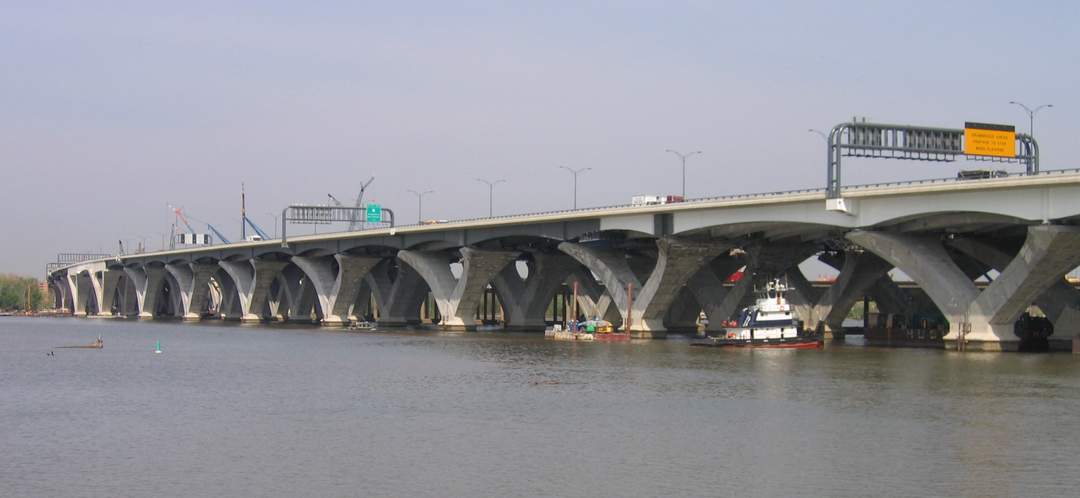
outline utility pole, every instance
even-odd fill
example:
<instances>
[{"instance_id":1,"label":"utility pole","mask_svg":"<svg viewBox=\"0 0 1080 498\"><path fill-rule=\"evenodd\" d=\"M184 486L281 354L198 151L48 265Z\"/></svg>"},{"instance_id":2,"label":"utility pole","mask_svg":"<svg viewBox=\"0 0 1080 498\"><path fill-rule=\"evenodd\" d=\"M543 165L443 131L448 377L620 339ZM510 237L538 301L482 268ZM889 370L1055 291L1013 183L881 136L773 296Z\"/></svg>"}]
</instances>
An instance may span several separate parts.
<instances>
[{"instance_id":1,"label":"utility pole","mask_svg":"<svg viewBox=\"0 0 1080 498\"><path fill-rule=\"evenodd\" d=\"M572 175L573 179L573 209L576 210L577 208L577 184L578 174L591 170L593 168L589 167L581 168L576 170L565 166L560 165L559 168L564 169Z\"/></svg>"},{"instance_id":2,"label":"utility pole","mask_svg":"<svg viewBox=\"0 0 1080 498\"><path fill-rule=\"evenodd\" d=\"M278 223L279 215L274 213L267 212L266 214L272 216L274 220L274 238L277 239L278 237L278 226L277 228Z\"/></svg>"},{"instance_id":3,"label":"utility pole","mask_svg":"<svg viewBox=\"0 0 1080 498\"><path fill-rule=\"evenodd\" d=\"M672 149L666 149L666 152L672 153L676 155L680 158L681 162L682 172L682 195L685 200L686 194L686 159L694 155L701 154L703 153L700 150L684 154Z\"/></svg>"},{"instance_id":4,"label":"utility pole","mask_svg":"<svg viewBox=\"0 0 1080 498\"><path fill-rule=\"evenodd\" d=\"M241 240L246 242L246 201L245 186L242 181L241 202Z\"/></svg>"},{"instance_id":5,"label":"utility pole","mask_svg":"<svg viewBox=\"0 0 1080 498\"><path fill-rule=\"evenodd\" d=\"M432 190L418 191L409 189L408 192L412 193L417 196L418 202L418 215L417 222L418 224L422 223L422 202L423 196L427 194L433 193L436 191Z\"/></svg>"},{"instance_id":6,"label":"utility pole","mask_svg":"<svg viewBox=\"0 0 1080 498\"><path fill-rule=\"evenodd\" d=\"M504 183L507 181L504 179L495 180L494 182L479 178L476 178L477 181L488 185L489 189L489 218L493 216L493 192L494 186L500 183Z\"/></svg>"}]
</instances>

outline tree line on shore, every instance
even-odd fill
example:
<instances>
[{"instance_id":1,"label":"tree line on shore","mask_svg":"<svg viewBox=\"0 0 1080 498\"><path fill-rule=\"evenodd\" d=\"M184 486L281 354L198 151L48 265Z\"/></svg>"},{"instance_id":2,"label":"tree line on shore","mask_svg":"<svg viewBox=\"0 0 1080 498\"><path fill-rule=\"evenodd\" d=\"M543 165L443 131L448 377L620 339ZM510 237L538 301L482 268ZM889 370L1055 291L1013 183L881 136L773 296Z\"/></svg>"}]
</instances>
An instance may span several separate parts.
<instances>
[{"instance_id":1,"label":"tree line on shore","mask_svg":"<svg viewBox=\"0 0 1080 498\"><path fill-rule=\"evenodd\" d=\"M17 311L38 310L52 306L46 294L41 291L39 280L35 278L4 274L0 274L0 311Z\"/></svg>"}]
</instances>

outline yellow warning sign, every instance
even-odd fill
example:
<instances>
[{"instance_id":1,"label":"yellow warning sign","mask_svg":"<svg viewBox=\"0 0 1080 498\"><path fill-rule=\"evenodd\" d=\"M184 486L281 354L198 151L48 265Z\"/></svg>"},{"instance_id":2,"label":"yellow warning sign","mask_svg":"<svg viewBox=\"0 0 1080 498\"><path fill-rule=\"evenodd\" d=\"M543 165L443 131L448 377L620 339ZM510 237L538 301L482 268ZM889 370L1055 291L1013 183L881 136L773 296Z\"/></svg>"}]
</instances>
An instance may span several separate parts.
<instances>
[{"instance_id":1,"label":"yellow warning sign","mask_svg":"<svg viewBox=\"0 0 1080 498\"><path fill-rule=\"evenodd\" d=\"M964 154L969 155L1004 157L1012 158L1016 157L1016 136L1014 126L967 122L965 126L964 135Z\"/></svg>"}]
</instances>

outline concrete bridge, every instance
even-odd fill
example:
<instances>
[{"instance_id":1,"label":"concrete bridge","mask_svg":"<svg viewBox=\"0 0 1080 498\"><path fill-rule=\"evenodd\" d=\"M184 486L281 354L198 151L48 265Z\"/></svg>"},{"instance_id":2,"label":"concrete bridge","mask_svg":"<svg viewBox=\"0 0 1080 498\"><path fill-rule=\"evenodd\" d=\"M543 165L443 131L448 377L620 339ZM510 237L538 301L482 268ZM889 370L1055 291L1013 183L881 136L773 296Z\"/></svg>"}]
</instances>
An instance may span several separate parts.
<instances>
[{"instance_id":1,"label":"concrete bridge","mask_svg":"<svg viewBox=\"0 0 1080 498\"><path fill-rule=\"evenodd\" d=\"M247 322L274 320L317 320L325 326L341 326L356 318L375 317L381 326L419 324L422 310L440 317L441 328L474 329L485 293L495 292L506 329L542 329L553 299L572 282L578 283L580 308L587 316L602 316L620 325L625 319L637 337L655 337L691 327L702 310L714 327L737 311L755 281L784 275L795 290L791 297L806 327L836 330L854 303L868 295L885 311L901 312L909 303L887 273L895 267L913 279L948 323L947 347L963 338L968 349L1011 350L1019 344L1012 325L1034 304L1055 324L1054 338L1065 342L1080 331L1080 294L1063 279L1080 261L1080 169L971 181L941 180L845 187L843 203L827 202L824 189L699 199L659 206L622 206L510 216L297 237L288 240L239 243L114 257L80 263L53 271L48 278L58 305L77 315L238 319ZM812 287L797 266L812 256L840 271L835 283L825 290ZM753 277L725 285L727 277L744 266ZM980 275L993 279L989 284L975 285Z\"/></svg>"}]
</instances>

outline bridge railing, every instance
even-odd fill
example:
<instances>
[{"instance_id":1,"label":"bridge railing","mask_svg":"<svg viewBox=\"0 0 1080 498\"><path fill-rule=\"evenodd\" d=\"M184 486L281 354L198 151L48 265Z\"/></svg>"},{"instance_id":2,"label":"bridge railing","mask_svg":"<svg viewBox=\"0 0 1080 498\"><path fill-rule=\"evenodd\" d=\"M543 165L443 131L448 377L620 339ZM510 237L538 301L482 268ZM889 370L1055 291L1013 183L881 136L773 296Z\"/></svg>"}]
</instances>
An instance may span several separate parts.
<instances>
[{"instance_id":1,"label":"bridge railing","mask_svg":"<svg viewBox=\"0 0 1080 498\"><path fill-rule=\"evenodd\" d=\"M723 201L732 201L809 194L826 194L827 188L806 188L753 193L721 195L687 199L678 203L679 205ZM630 204L614 204L608 205L571 209L544 211L512 214L489 217L484 216L480 217L460 218L449 220L445 224L466 223L489 220L509 220L527 217L582 213L624 208L641 207ZM972 183L986 180L962 180L954 177L949 177L904 181L882 182L845 186L845 191L861 191L892 187L912 186L948 183ZM1080 167L1071 169L1043 170L1033 174L1020 173L1014 174L1009 177L1028 177L1047 176L1080 173ZM398 225L402 227L431 226L418 223L414 224Z\"/></svg>"}]
</instances>

